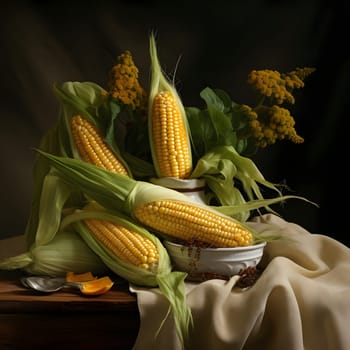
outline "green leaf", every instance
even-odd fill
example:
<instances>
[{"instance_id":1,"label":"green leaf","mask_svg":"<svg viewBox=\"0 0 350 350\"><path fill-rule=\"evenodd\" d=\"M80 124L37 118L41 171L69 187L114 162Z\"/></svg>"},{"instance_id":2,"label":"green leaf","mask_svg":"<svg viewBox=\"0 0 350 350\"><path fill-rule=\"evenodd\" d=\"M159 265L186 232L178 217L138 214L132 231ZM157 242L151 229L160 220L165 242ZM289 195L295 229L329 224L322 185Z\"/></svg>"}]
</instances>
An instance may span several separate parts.
<instances>
[{"instance_id":1,"label":"green leaf","mask_svg":"<svg viewBox=\"0 0 350 350\"><path fill-rule=\"evenodd\" d=\"M109 144L114 142L115 131L114 129L115 121L118 117L121 111L121 106L117 100L112 98L108 98L97 108L97 114L96 118L98 122L98 127L100 131L105 136L106 142L107 140Z\"/></svg>"},{"instance_id":2,"label":"green leaf","mask_svg":"<svg viewBox=\"0 0 350 350\"><path fill-rule=\"evenodd\" d=\"M225 113L229 113L231 110L233 102L230 97L224 90L219 89L215 89L212 91L214 91L217 97L218 98L219 98L224 107L223 112Z\"/></svg>"},{"instance_id":3,"label":"green leaf","mask_svg":"<svg viewBox=\"0 0 350 350\"><path fill-rule=\"evenodd\" d=\"M205 101L207 106L208 114L210 118L212 123L212 127L215 132L215 144L208 149L210 149L214 146L221 145L225 145L232 144L232 130L233 132L231 121L227 114L228 111L224 103L213 90L208 87L202 91L200 95Z\"/></svg>"},{"instance_id":4,"label":"green leaf","mask_svg":"<svg viewBox=\"0 0 350 350\"><path fill-rule=\"evenodd\" d=\"M206 103L206 108L201 110L195 107L187 107L185 108L191 131L192 139L192 146L196 157L194 160L194 164L203 156L212 149L219 146L230 145L236 148L238 144L240 151L244 149L246 143L239 142L235 129L233 127L231 111L233 103L228 95L222 90L213 90L208 87L201 91L200 95Z\"/></svg>"},{"instance_id":5,"label":"green leaf","mask_svg":"<svg viewBox=\"0 0 350 350\"><path fill-rule=\"evenodd\" d=\"M225 108L225 104L223 100L217 95L215 91L208 87L207 87L201 91L200 94L201 98L206 102L207 106L210 105L215 106L215 108L219 111L224 113L229 111ZM222 90L219 91L223 92Z\"/></svg>"},{"instance_id":6,"label":"green leaf","mask_svg":"<svg viewBox=\"0 0 350 350\"><path fill-rule=\"evenodd\" d=\"M207 111L203 111L195 107L185 107L187 117L191 131L192 141L192 145L194 156L193 163L194 161L194 165L198 159L207 152L211 145L211 140L215 138L214 131L212 127L211 121L208 115Z\"/></svg>"}]
</instances>

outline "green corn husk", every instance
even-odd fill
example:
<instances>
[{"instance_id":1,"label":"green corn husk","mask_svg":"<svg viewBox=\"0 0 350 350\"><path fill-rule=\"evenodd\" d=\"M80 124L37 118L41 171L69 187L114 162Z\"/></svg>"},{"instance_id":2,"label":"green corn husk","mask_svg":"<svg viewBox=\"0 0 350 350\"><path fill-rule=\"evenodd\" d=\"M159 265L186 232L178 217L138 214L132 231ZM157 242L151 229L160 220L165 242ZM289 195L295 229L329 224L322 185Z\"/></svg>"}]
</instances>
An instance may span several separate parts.
<instances>
[{"instance_id":1,"label":"green corn husk","mask_svg":"<svg viewBox=\"0 0 350 350\"><path fill-rule=\"evenodd\" d=\"M176 271L172 271L171 261L167 251L159 239L144 228L131 221L120 213L105 210L91 202L88 206L65 217L61 225L62 229L71 225L81 236L87 244L113 272L132 283L142 286L153 287L159 287L162 293L167 299L170 305L169 307L173 314L177 331L181 342L185 344L188 338L190 326L192 323L191 311L186 302L185 286L184 281L188 273ZM159 261L156 270L146 270L135 266L118 258L113 254L99 241L93 236L83 221L90 218L105 220L120 225L132 230L149 239L156 245L159 253Z\"/></svg>"},{"instance_id":2,"label":"green corn husk","mask_svg":"<svg viewBox=\"0 0 350 350\"><path fill-rule=\"evenodd\" d=\"M54 85L54 91L61 104L61 108L59 116L60 123L64 132L61 136L61 142L66 142L69 146L69 153L73 158L80 159L80 157L72 137L71 128L71 119L74 114L79 114L91 123L96 126L103 136L105 141L128 172L129 177L133 175L127 163L122 156L121 152L115 140L114 133L116 118L120 110L119 105L113 105L114 111L110 111L109 101L104 93L104 89L94 83L88 82L64 82L61 87Z\"/></svg>"},{"instance_id":3,"label":"green corn husk","mask_svg":"<svg viewBox=\"0 0 350 350\"><path fill-rule=\"evenodd\" d=\"M63 181L73 188L81 190L87 197L94 200L103 207L110 210L117 210L137 221L133 214L135 209L139 206L154 200L168 199L181 201L213 211L218 215L227 215L220 212L191 198L180 192L147 182L135 180L119 174L109 172L90 164L79 161L80 160L64 157L59 157L38 151L44 156L51 161L53 168L57 170ZM246 225L246 229L251 232L255 238L259 235ZM156 232L166 238L167 232Z\"/></svg>"},{"instance_id":4,"label":"green corn husk","mask_svg":"<svg viewBox=\"0 0 350 350\"><path fill-rule=\"evenodd\" d=\"M164 176L161 172L156 152L154 141L152 124L153 124L152 112L152 108L154 97L161 91L170 91L174 97L177 105L180 111L183 122L186 129L187 141L189 155L192 163L191 144L190 138L191 138L189 125L187 119L186 113L181 99L174 85L170 83L163 73L158 59L156 44L155 39L153 33L150 36L150 47L151 69L151 79L149 97L148 122L148 127L150 146L154 168L158 177L162 177Z\"/></svg>"},{"instance_id":5,"label":"green corn husk","mask_svg":"<svg viewBox=\"0 0 350 350\"><path fill-rule=\"evenodd\" d=\"M243 210L260 207L279 201L295 198L301 199L296 196L282 196L272 200L261 200L257 202L247 203L239 205L238 209L234 206L220 206L216 207L204 205L185 195L177 191L146 182L135 180L122 175L109 172L90 164L84 163L78 160L64 157L59 157L45 153L39 150L40 153L50 161L54 169L58 171L57 175L70 186L83 192L87 197L91 198L107 209L120 211L134 219L133 214L134 208L137 206L153 200L170 199L191 203L197 206L205 206L206 209L214 211L223 215L230 216L238 211ZM255 238L259 236L249 228Z\"/></svg>"},{"instance_id":6,"label":"green corn husk","mask_svg":"<svg viewBox=\"0 0 350 350\"><path fill-rule=\"evenodd\" d=\"M45 185L45 178L50 168L47 161L38 155L37 156L34 163L33 176L34 180L33 187L33 196L31 204L30 211L25 230L25 237L28 248L35 242L36 232L38 227L39 217L40 203L42 195ZM54 154L61 155L65 155L60 148L58 140L58 124L52 129L50 130L43 136L39 147L47 152ZM45 187L49 187L48 183Z\"/></svg>"},{"instance_id":7,"label":"green corn husk","mask_svg":"<svg viewBox=\"0 0 350 350\"><path fill-rule=\"evenodd\" d=\"M109 145L131 175L131 173L127 165L121 155L119 149L114 140L112 133L114 126L116 115L108 115L108 113L102 113L105 109L106 99L104 96L104 89L92 82L66 82L59 86L55 84L53 88L60 105L60 109L58 118L54 126L43 135L40 143L39 148L44 151L55 155L80 159L72 138L70 123L72 115L78 113L94 124L106 135L105 140ZM41 157L36 157L34 165L34 172L33 197L30 212L25 231L25 235L28 248L32 245L36 239L38 227L40 204L42 193L50 194L50 190L55 191L53 187L45 189L45 178L49 171L49 166L46 160ZM117 109L117 104L113 109ZM75 202L71 199L72 204ZM79 198L77 198L79 204Z\"/></svg>"},{"instance_id":8,"label":"green corn husk","mask_svg":"<svg viewBox=\"0 0 350 350\"><path fill-rule=\"evenodd\" d=\"M170 274L171 268L170 259L165 248L157 237L149 232L144 228L136 224L119 212L106 210L91 201L89 204L82 209L75 210L72 214L68 215L62 220L61 229L65 229L71 225L76 232L78 232L91 249L96 252L107 265L120 276L124 277L131 282L139 285L152 287L157 285L156 278L156 274ZM117 257L111 252L97 239L93 236L88 227L84 224L84 220L92 218L111 222L136 232L152 241L156 246L159 252L159 264L156 273L135 266Z\"/></svg>"},{"instance_id":9,"label":"green corn husk","mask_svg":"<svg viewBox=\"0 0 350 350\"><path fill-rule=\"evenodd\" d=\"M80 193L71 189L63 180L51 171L48 172L41 181L42 186L39 198L36 199L36 222L33 226L32 237L32 242L29 246L27 241L28 252L0 261L0 269L4 270L11 269L22 269L29 273L56 276L60 276L65 275L69 270L78 273L89 271L98 273L106 271L107 267L100 259L82 240L75 232L64 232L59 229L64 209L64 206L71 202L77 203L81 203L83 199Z\"/></svg>"},{"instance_id":10,"label":"green corn husk","mask_svg":"<svg viewBox=\"0 0 350 350\"><path fill-rule=\"evenodd\" d=\"M83 273L89 271L94 274L99 275L104 274L110 271L100 258L86 244L77 233L70 231L59 231L51 241L47 244L38 246L34 245L29 251L18 255L0 260L0 270L13 270L20 269L30 274L39 275L44 275L52 277L64 277L68 271L72 271L75 273Z\"/></svg>"},{"instance_id":11,"label":"green corn husk","mask_svg":"<svg viewBox=\"0 0 350 350\"><path fill-rule=\"evenodd\" d=\"M213 191L220 202L221 206L230 206L235 208L235 211L231 211L231 215L241 221L247 221L251 214L251 210L263 207L269 212L277 214L269 205L282 201L281 198L285 198L277 185L266 180L252 160L246 157L241 156L232 146L221 146L214 148L199 159L191 175L191 178L204 178L209 188ZM276 193L277 197L272 199L264 198L260 186L262 186ZM243 191L238 188L235 184L236 179L242 186ZM299 199L304 199L300 196Z\"/></svg>"}]
</instances>

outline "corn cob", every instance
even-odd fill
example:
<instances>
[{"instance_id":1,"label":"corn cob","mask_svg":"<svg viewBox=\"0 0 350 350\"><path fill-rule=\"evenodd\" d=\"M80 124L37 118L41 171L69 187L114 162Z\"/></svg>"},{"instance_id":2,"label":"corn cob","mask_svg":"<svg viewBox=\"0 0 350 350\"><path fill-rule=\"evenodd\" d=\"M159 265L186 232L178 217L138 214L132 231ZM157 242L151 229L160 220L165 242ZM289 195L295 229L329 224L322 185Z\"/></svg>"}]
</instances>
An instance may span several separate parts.
<instances>
[{"instance_id":1,"label":"corn cob","mask_svg":"<svg viewBox=\"0 0 350 350\"><path fill-rule=\"evenodd\" d=\"M174 86L170 84L163 74L158 60L155 40L152 35L150 39L151 71L151 82L149 98L149 114L148 119L149 127L150 143L153 161L156 171L158 177L163 177L188 178L192 170L192 160L190 138L190 133L184 108L181 100Z\"/></svg>"},{"instance_id":2,"label":"corn cob","mask_svg":"<svg viewBox=\"0 0 350 350\"><path fill-rule=\"evenodd\" d=\"M60 157L42 153L51 160L54 167L59 170L63 180L81 191L104 207L113 210L118 209L161 235L188 241L198 240L216 247L232 247L254 244L255 233L239 221L197 201L177 191L146 182L138 181L118 174L105 171L99 168L75 159ZM171 203L172 209L170 210L164 207L158 208L158 204L165 204L166 202ZM178 217L182 218L177 222Z\"/></svg>"},{"instance_id":3,"label":"corn cob","mask_svg":"<svg viewBox=\"0 0 350 350\"><path fill-rule=\"evenodd\" d=\"M122 162L117 158L108 145L103 139L97 127L81 116L77 114L72 116L71 123L72 135L75 145L82 160L101 167L107 170L128 176L129 174L127 169Z\"/></svg>"},{"instance_id":4,"label":"corn cob","mask_svg":"<svg viewBox=\"0 0 350 350\"><path fill-rule=\"evenodd\" d=\"M205 208L182 201L172 200L161 200L157 201L148 202L135 208L134 213L137 219L145 225L172 237L187 242L194 241L200 241L208 244L213 247L231 247L252 245L253 241L253 236L251 232L237 221L229 217L225 217Z\"/></svg>"},{"instance_id":5,"label":"corn cob","mask_svg":"<svg viewBox=\"0 0 350 350\"><path fill-rule=\"evenodd\" d=\"M63 219L61 223L61 228L72 227L78 232L87 244L106 264L112 271L136 284L152 286L156 285L155 276L158 272L164 274L171 272L170 260L165 249L159 239L141 226L133 222L129 218L119 211L108 211L96 202L92 200L83 209L75 211Z\"/></svg>"},{"instance_id":6,"label":"corn cob","mask_svg":"<svg viewBox=\"0 0 350 350\"><path fill-rule=\"evenodd\" d=\"M139 285L153 287L158 286L163 294L169 301L169 306L173 313L178 334L182 343L187 343L190 325L192 321L191 311L186 302L186 297L184 281L187 274L183 272L173 271L170 258L167 251L158 238L141 226L133 222L119 211L108 211L92 200L90 203L81 210L77 210L63 219L61 224L62 228L70 227L76 230L87 244L113 272L130 282ZM128 177L108 172L122 178L133 180ZM142 253L135 254L136 249ZM86 162L85 165L91 166ZM127 253L122 254L123 250ZM96 168L102 171L104 169Z\"/></svg>"},{"instance_id":7,"label":"corn cob","mask_svg":"<svg viewBox=\"0 0 350 350\"><path fill-rule=\"evenodd\" d=\"M125 227L105 220L88 219L83 221L97 240L98 240L114 254L121 259L123 259L129 263L146 270L154 270L158 263L159 255L156 247L154 243L136 232L132 231Z\"/></svg>"}]
</instances>

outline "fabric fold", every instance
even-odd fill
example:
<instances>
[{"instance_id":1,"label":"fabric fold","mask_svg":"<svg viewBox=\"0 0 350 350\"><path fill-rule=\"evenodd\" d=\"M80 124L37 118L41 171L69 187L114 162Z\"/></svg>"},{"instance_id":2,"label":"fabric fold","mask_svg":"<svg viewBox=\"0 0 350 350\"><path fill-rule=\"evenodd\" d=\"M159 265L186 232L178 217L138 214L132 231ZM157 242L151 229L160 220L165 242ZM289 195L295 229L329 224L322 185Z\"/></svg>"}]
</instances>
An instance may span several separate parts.
<instances>
[{"instance_id":1,"label":"fabric fold","mask_svg":"<svg viewBox=\"0 0 350 350\"><path fill-rule=\"evenodd\" d=\"M204 349L229 350L243 349L248 350L264 349L273 350L331 350L348 350L350 346L350 333L347 328L350 321L350 249L332 238L309 232L297 224L287 222L281 218L272 214L268 214L257 218L248 223L259 233L265 235L281 235L280 239L269 242L265 248L264 255L259 265L264 271L253 286L243 289L236 286L239 276L234 276L228 281L214 279L199 283L186 283L187 301L192 311L194 326L191 332L190 350ZM133 350L150 349L180 349L171 314L167 318L157 334L157 332L168 310L168 304L157 288L149 289L130 285L130 291L136 293L141 320L140 329Z\"/></svg>"}]
</instances>

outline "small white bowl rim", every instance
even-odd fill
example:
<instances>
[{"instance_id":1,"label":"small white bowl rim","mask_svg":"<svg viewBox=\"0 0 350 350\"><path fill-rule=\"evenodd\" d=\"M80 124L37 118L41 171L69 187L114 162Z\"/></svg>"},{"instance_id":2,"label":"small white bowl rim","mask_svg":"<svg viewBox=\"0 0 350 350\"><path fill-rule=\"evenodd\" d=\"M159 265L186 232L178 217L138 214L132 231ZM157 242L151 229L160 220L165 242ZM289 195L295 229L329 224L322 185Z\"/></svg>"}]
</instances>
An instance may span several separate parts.
<instances>
[{"instance_id":1,"label":"small white bowl rim","mask_svg":"<svg viewBox=\"0 0 350 350\"><path fill-rule=\"evenodd\" d=\"M205 185L205 179L201 178L189 179L181 179L173 177L163 177L157 178L153 177L149 179L151 183L165 187L172 188L180 191L185 189L187 190L191 190L195 191L199 190L204 189Z\"/></svg>"},{"instance_id":2,"label":"small white bowl rim","mask_svg":"<svg viewBox=\"0 0 350 350\"><path fill-rule=\"evenodd\" d=\"M244 251L260 249L266 246L267 242L263 241L258 243L246 246L232 247L213 248L207 247L198 247L200 249L203 250L208 251L212 251L219 252L217 251L227 252ZM188 246L177 243L167 240L165 240L164 243L181 249L196 249L197 247L196 246Z\"/></svg>"}]
</instances>

